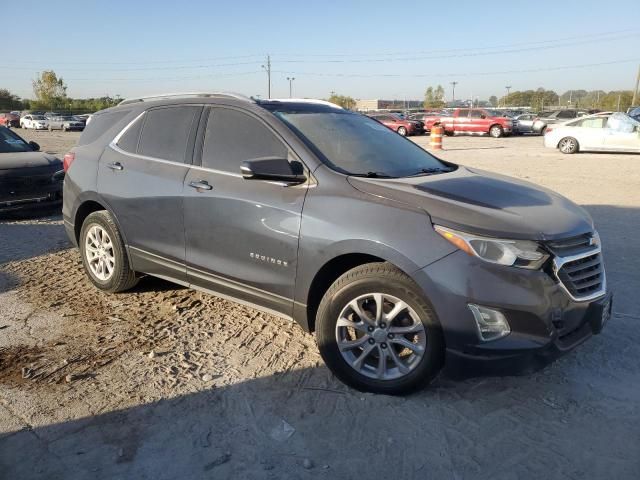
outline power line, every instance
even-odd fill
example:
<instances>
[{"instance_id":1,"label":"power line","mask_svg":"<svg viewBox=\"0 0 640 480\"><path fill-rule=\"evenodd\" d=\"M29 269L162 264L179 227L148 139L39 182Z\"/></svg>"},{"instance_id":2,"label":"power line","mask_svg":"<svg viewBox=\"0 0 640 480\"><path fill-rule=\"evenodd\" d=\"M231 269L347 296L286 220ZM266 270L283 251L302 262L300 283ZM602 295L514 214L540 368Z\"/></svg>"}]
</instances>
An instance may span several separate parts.
<instances>
[{"instance_id":1,"label":"power line","mask_svg":"<svg viewBox=\"0 0 640 480\"><path fill-rule=\"evenodd\" d=\"M637 56L636 58L594 63L573 65L567 65L552 67L545 67L526 69L480 72L460 72L450 73L428 74L353 74L300 71L274 71L274 73L278 73L290 75L324 76L333 77L358 78L429 78L452 77L463 77L482 76L541 72L594 67L608 65L636 62L640 60Z\"/></svg>"}]
</instances>

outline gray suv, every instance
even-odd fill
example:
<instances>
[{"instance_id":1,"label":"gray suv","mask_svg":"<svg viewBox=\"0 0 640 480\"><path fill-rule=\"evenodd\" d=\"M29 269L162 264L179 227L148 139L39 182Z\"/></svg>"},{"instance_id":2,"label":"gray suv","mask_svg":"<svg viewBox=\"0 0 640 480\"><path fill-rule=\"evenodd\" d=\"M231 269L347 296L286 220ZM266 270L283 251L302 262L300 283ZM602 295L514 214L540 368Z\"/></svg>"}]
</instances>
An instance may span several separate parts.
<instances>
[{"instance_id":1,"label":"gray suv","mask_svg":"<svg viewBox=\"0 0 640 480\"><path fill-rule=\"evenodd\" d=\"M600 331L611 312L611 296L607 291L600 241L590 217L583 209L559 195L526 182L442 161L374 120L319 100L256 100L232 94L195 94L133 99L94 115L74 149L65 156L64 221L69 237L79 247L87 276L98 288L112 293L131 289L142 275L151 275L246 304L298 322L306 331L315 332L320 353L336 376L356 389L393 394L407 393L429 383L444 366L465 372L514 373L533 370Z\"/></svg>"}]
</instances>

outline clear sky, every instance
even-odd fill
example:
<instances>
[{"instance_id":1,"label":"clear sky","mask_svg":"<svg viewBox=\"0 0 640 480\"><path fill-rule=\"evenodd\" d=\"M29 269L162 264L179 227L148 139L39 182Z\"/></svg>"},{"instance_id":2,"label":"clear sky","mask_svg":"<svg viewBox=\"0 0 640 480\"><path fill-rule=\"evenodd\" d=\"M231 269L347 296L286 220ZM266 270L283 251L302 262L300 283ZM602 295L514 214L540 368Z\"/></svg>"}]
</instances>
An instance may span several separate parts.
<instances>
[{"instance_id":1,"label":"clear sky","mask_svg":"<svg viewBox=\"0 0 640 480\"><path fill-rule=\"evenodd\" d=\"M26 98L33 97L31 82L39 70L52 69L66 80L70 97L114 95L129 96L180 91L208 91L227 90L266 97L268 80L262 67L270 53L272 61L272 97L288 97L289 83L285 77L295 77L293 84L294 97L327 97L331 91L357 98L421 98L427 86L443 84L450 99L452 81L457 81L456 98L502 96L508 84L515 90L545 87L561 93L570 89L632 89L640 60L640 0L578 1L471 1L425 2L321 0L316 2L267 0L222 1L68 0L57 2L34 0L4 0L0 12L5 41L0 59L0 87Z\"/></svg>"}]
</instances>

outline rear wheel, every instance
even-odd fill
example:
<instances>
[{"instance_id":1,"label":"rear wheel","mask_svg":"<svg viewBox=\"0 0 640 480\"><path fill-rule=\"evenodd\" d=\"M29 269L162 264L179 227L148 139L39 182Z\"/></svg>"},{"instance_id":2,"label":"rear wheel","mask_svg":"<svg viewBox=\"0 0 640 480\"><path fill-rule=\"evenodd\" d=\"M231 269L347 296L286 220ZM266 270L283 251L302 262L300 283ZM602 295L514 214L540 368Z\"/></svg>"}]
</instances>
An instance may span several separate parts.
<instances>
[{"instance_id":1,"label":"rear wheel","mask_svg":"<svg viewBox=\"0 0 640 480\"><path fill-rule=\"evenodd\" d=\"M404 127L402 126L397 129L397 133L401 135L402 136L406 136L407 134L407 129Z\"/></svg>"},{"instance_id":2,"label":"rear wheel","mask_svg":"<svg viewBox=\"0 0 640 480\"><path fill-rule=\"evenodd\" d=\"M501 126L497 125L495 125L490 128L489 132L490 136L494 138L498 138L503 136L504 132Z\"/></svg>"},{"instance_id":3,"label":"rear wheel","mask_svg":"<svg viewBox=\"0 0 640 480\"><path fill-rule=\"evenodd\" d=\"M94 285L102 290L110 292L119 292L127 290L136 285L138 281L134 271L130 267L125 247L124 242L110 213L106 211L97 211L89 215L83 223L79 240L83 264L87 274Z\"/></svg>"},{"instance_id":4,"label":"rear wheel","mask_svg":"<svg viewBox=\"0 0 640 480\"><path fill-rule=\"evenodd\" d=\"M319 350L326 364L339 379L358 390L389 394L405 394L423 387L436 377L443 364L444 344L441 331L432 309L419 289L409 277L388 263L373 263L357 267L341 275L325 294L318 309L316 334Z\"/></svg>"},{"instance_id":5,"label":"rear wheel","mask_svg":"<svg viewBox=\"0 0 640 480\"><path fill-rule=\"evenodd\" d=\"M575 138L571 137L565 137L560 140L558 147L561 152L565 154L573 154L578 152L579 146L578 142Z\"/></svg>"}]
</instances>

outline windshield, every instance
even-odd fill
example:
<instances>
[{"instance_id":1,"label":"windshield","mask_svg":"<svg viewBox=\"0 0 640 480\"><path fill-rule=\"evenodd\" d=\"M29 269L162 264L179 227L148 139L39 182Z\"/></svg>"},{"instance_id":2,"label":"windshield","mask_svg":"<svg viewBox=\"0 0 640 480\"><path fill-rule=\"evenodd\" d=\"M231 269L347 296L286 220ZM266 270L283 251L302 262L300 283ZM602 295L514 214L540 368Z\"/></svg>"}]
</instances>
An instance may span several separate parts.
<instances>
[{"instance_id":1,"label":"windshield","mask_svg":"<svg viewBox=\"0 0 640 480\"><path fill-rule=\"evenodd\" d=\"M415 144L375 121L363 115L345 112L289 112L275 111L274 113L287 124L332 168L346 174L380 177L400 177L451 170L451 167L437 159Z\"/></svg>"},{"instance_id":2,"label":"windshield","mask_svg":"<svg viewBox=\"0 0 640 480\"><path fill-rule=\"evenodd\" d=\"M0 153L30 152L34 150L25 142L25 141L15 134L10 130L5 128L0 128Z\"/></svg>"},{"instance_id":3,"label":"windshield","mask_svg":"<svg viewBox=\"0 0 640 480\"><path fill-rule=\"evenodd\" d=\"M44 116L40 115L32 115L32 120L44 120L45 118Z\"/></svg>"}]
</instances>

